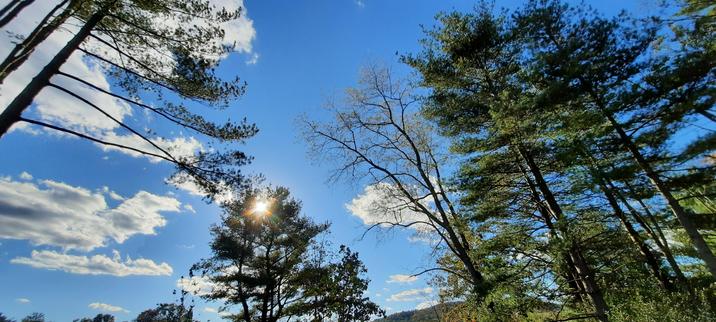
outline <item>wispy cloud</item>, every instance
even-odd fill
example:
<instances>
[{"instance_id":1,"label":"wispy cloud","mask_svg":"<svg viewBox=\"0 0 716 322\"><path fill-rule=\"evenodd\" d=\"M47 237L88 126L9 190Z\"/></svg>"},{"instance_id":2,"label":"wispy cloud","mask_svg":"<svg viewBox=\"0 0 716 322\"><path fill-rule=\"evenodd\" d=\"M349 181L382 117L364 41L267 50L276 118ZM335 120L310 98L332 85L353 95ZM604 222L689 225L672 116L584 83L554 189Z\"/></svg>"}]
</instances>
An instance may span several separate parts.
<instances>
[{"instance_id":1,"label":"wispy cloud","mask_svg":"<svg viewBox=\"0 0 716 322\"><path fill-rule=\"evenodd\" d=\"M424 299L432 294L433 290L430 286L422 289L412 289L393 294L389 297L387 301L392 302L411 302L420 300L424 300Z\"/></svg>"},{"instance_id":2,"label":"wispy cloud","mask_svg":"<svg viewBox=\"0 0 716 322\"><path fill-rule=\"evenodd\" d=\"M96 310L104 312L119 313L129 313L129 311L121 307L104 303L99 302L95 302L90 304L89 303L88 307Z\"/></svg>"},{"instance_id":3,"label":"wispy cloud","mask_svg":"<svg viewBox=\"0 0 716 322\"><path fill-rule=\"evenodd\" d=\"M410 283L414 282L418 280L418 276L399 274L395 274L397 275L391 275L387 281L387 283Z\"/></svg>"},{"instance_id":4,"label":"wispy cloud","mask_svg":"<svg viewBox=\"0 0 716 322\"><path fill-rule=\"evenodd\" d=\"M261 56L257 53L253 53L250 57L250 58L245 61L246 65L254 65L259 62L258 61L260 57Z\"/></svg>"},{"instance_id":5,"label":"wispy cloud","mask_svg":"<svg viewBox=\"0 0 716 322\"><path fill-rule=\"evenodd\" d=\"M33 178L33 177L30 173L23 171L19 176L20 179L25 180L32 180Z\"/></svg>"},{"instance_id":6,"label":"wispy cloud","mask_svg":"<svg viewBox=\"0 0 716 322\"><path fill-rule=\"evenodd\" d=\"M109 275L122 277L132 275L155 276L167 276L172 274L173 270L169 264L163 262L158 264L151 260L142 258L134 259L129 257L122 259L120 253L114 250L112 258L104 255L82 256L72 255L45 250L38 251L33 250L30 257L21 257L13 258L10 262L14 264L20 264L42 269L58 270L74 274L87 275Z\"/></svg>"},{"instance_id":7,"label":"wispy cloud","mask_svg":"<svg viewBox=\"0 0 716 322\"><path fill-rule=\"evenodd\" d=\"M16 301L17 302L21 304L28 304L32 302L29 299L25 298L17 298Z\"/></svg>"}]
</instances>

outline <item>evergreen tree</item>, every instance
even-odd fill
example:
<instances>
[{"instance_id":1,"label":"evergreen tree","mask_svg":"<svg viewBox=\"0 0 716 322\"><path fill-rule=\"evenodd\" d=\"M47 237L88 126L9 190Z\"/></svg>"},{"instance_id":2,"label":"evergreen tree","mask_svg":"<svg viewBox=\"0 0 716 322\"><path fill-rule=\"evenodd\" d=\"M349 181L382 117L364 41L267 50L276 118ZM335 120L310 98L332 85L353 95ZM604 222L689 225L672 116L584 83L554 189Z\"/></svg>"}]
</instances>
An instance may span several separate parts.
<instances>
[{"instance_id":1,"label":"evergreen tree","mask_svg":"<svg viewBox=\"0 0 716 322\"><path fill-rule=\"evenodd\" d=\"M36 312L31 314L30 314L25 317L20 321L22 322L45 322L46 320L45 315L42 313Z\"/></svg>"},{"instance_id":2,"label":"evergreen tree","mask_svg":"<svg viewBox=\"0 0 716 322\"><path fill-rule=\"evenodd\" d=\"M621 17L609 20L590 12L553 1L532 1L517 19L522 31L530 41L537 81L532 83L537 87L545 90L545 100L569 93L581 101L582 113L593 113L600 116L612 132L621 149L629 154L634 162L662 197L691 240L699 256L706 264L712 276L716 276L716 259L689 215L677 198L678 187L669 182L670 178L663 174L672 170L677 177L683 174L676 170L676 163L660 161L672 158L674 151L668 147L669 141L688 121L688 116L700 110L707 110L713 107L713 71L716 64L708 52L697 55L690 54L667 56L645 57L656 40L657 28L644 23L635 28L636 21ZM677 154L683 164L694 157L693 153ZM703 177L705 169L692 165L691 169ZM713 180L713 174L705 174L706 180ZM575 14L582 18L574 19Z\"/></svg>"},{"instance_id":3,"label":"evergreen tree","mask_svg":"<svg viewBox=\"0 0 716 322\"><path fill-rule=\"evenodd\" d=\"M140 313L134 321L137 322L194 322L192 309L179 304L175 304L161 303L163 304L158 304L156 308L146 310Z\"/></svg>"},{"instance_id":4,"label":"evergreen tree","mask_svg":"<svg viewBox=\"0 0 716 322\"><path fill-rule=\"evenodd\" d=\"M174 163L178 169L175 181L194 180L210 199L228 186L242 187L244 178L239 168L251 160L241 151L228 147L225 143L240 143L257 133L256 127L245 120L237 122L229 121L223 124L208 121L196 108L222 109L244 93L245 86L238 78L224 80L216 76L215 69L220 59L233 51L233 45L223 44L225 32L221 24L233 21L241 15L241 9L231 10L215 7L207 0L175 1L132 1L96 0L92 1L71 1L63 7L64 2L55 7L28 37L12 51L0 70L0 79L23 63L38 44L46 38L70 16L84 22L73 37L11 102L0 115L0 137L16 122L22 121L87 139L93 142L142 154ZM22 113L42 89L48 86L63 92L108 117L119 126L150 146L152 150L145 150L95 137L77 130L23 117ZM158 138L137 130L112 116L86 98L51 81L53 77L66 77L105 95L109 95L205 137L213 147L190 156L177 156ZM69 57L78 50L95 61L114 79L119 91L110 92L92 84L60 68ZM154 99L159 107L142 103ZM158 21L168 21L172 23L154 23ZM193 108L185 102L193 102ZM183 102L175 103L177 97Z\"/></svg>"},{"instance_id":5,"label":"evergreen tree","mask_svg":"<svg viewBox=\"0 0 716 322\"><path fill-rule=\"evenodd\" d=\"M358 321L368 321L374 315L381 313L378 306L363 296L369 282L361 276L366 270L356 255L346 248L341 248L342 259L338 262L324 265L325 249L318 247L317 240L329 228L328 224L317 224L301 214L301 203L291 197L287 188L248 189L239 199L225 205L225 213L221 224L212 228L214 239L211 245L213 256L196 264L192 270L201 272L201 276L212 283L211 291L201 295L204 299L221 301L228 307L238 306L240 312L233 318L244 321L276 321L293 317L318 321L334 317Z\"/></svg>"}]
</instances>

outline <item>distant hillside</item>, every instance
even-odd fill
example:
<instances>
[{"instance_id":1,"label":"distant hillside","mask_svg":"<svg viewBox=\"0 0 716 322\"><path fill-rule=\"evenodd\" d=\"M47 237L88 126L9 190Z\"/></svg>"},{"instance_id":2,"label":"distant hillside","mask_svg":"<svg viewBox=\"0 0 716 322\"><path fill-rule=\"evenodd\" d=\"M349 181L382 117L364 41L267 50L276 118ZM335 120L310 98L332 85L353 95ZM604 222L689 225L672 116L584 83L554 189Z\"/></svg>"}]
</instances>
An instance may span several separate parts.
<instances>
[{"instance_id":1,"label":"distant hillside","mask_svg":"<svg viewBox=\"0 0 716 322\"><path fill-rule=\"evenodd\" d=\"M438 304L428 308L417 310L404 311L392 314L382 319L374 320L374 322L396 322L400 321L421 322L438 322L440 321L439 317L441 316L451 308L460 303L447 303L443 304Z\"/></svg>"}]
</instances>

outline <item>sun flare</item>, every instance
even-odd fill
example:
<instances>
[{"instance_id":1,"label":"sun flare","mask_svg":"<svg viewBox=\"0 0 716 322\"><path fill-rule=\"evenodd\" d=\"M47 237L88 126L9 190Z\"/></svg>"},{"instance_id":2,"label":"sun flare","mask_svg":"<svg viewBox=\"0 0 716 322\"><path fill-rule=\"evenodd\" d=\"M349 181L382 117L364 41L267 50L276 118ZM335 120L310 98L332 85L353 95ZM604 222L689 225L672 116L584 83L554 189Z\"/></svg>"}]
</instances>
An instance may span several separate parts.
<instances>
[{"instance_id":1,"label":"sun flare","mask_svg":"<svg viewBox=\"0 0 716 322\"><path fill-rule=\"evenodd\" d=\"M266 213L268 209L268 203L264 201L257 201L254 206L253 211L256 213Z\"/></svg>"}]
</instances>

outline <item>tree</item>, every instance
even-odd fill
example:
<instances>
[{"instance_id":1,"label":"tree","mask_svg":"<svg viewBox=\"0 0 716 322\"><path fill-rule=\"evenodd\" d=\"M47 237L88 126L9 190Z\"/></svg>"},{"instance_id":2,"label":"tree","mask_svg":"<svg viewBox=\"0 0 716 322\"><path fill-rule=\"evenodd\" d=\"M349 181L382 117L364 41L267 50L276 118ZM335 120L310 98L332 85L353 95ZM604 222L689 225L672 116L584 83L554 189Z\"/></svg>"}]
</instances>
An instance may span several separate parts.
<instances>
[{"instance_id":1,"label":"tree","mask_svg":"<svg viewBox=\"0 0 716 322\"><path fill-rule=\"evenodd\" d=\"M616 140L624 151L628 153L656 191L660 194L691 240L700 257L706 264L712 276L716 276L716 259L687 212L675 196L675 191L663 174L666 167L675 165L673 163L661 164L654 157L671 154L665 146L678 128L683 126L688 115L712 109L714 100L713 89L714 51L697 54L688 53L668 58L641 59L650 49L649 45L656 41L657 28L650 26L641 26L641 32L618 19L610 20L582 13L583 20L573 22L572 15L581 11L555 1L533 1L520 16L519 20L525 33L530 36L531 44L544 87L550 86L553 94L568 91L577 92L585 110L600 115L612 130ZM688 154L680 156L686 161L690 159ZM693 168L702 174L705 169Z\"/></svg>"},{"instance_id":2,"label":"tree","mask_svg":"<svg viewBox=\"0 0 716 322\"><path fill-rule=\"evenodd\" d=\"M528 89L520 69L529 64L524 53L525 47L513 23L504 15L494 15L489 6L484 5L471 14L453 13L440 16L441 26L429 32L423 52L418 55L405 57L405 61L420 73L424 85L432 90L422 113L437 122L443 133L457 138L454 150L471 156L461 176L471 187L480 189L469 194L480 197L478 203L491 202L479 196L485 194L509 202L511 194L517 200L527 200L532 203L531 218L539 218L539 222L532 222L534 232L543 232L546 227L552 249L562 253L552 255L562 260L556 273L570 283L574 293L589 298L600 320L605 320L608 308L594 271L585 254L583 239L587 240L594 231L584 236L575 232L572 223L586 212L570 210L557 187L562 187L565 170L560 164L549 161L555 152L545 138L551 114L534 114L533 107L539 96ZM509 217L515 210L508 207L500 211ZM510 192L502 197L498 191ZM493 189L497 194L488 193ZM520 189L511 192L507 189ZM477 172L478 176L469 177Z\"/></svg>"},{"instance_id":3,"label":"tree","mask_svg":"<svg viewBox=\"0 0 716 322\"><path fill-rule=\"evenodd\" d=\"M189 308L183 307L185 305L161 303L163 304L158 304L156 308L146 310L140 313L134 321L137 322L194 322L193 315L193 311Z\"/></svg>"},{"instance_id":4,"label":"tree","mask_svg":"<svg viewBox=\"0 0 716 322\"><path fill-rule=\"evenodd\" d=\"M336 120L325 123L304 119L304 135L312 150L312 154L320 159L335 162L335 178L345 177L355 182L367 177L369 187L381 196L380 200L372 205L371 213L375 218L372 228L383 226L396 227L414 227L438 235L441 245L455 256L461 264L461 271L447 271L468 283L472 295L479 296L489 290L489 283L482 274L472 249L476 242L476 236L472 234L467 218L460 210L442 172L446 162L444 148L436 138L429 124L417 116L418 101L411 86L403 81L394 79L389 70L374 65L363 70L358 87L346 90L345 104L328 102L327 107ZM435 268L427 271L440 270L445 268Z\"/></svg>"},{"instance_id":5,"label":"tree","mask_svg":"<svg viewBox=\"0 0 716 322\"><path fill-rule=\"evenodd\" d=\"M35 312L25 317L20 321L23 322L44 322L46 321L45 316L43 313Z\"/></svg>"},{"instance_id":6,"label":"tree","mask_svg":"<svg viewBox=\"0 0 716 322\"><path fill-rule=\"evenodd\" d=\"M201 272L201 278L210 285L210 289L199 294L205 299L221 301L228 307L238 306L240 311L233 318L245 321L277 321L294 317L318 321L325 317L337 316L366 321L373 315L381 312L376 305L362 295L369 283L361 275L366 271L356 255L346 248L340 250L343 257L340 263L323 265L327 251L317 243L316 239L328 229L328 224L316 224L301 214L301 203L291 197L287 188L248 189L236 200L224 205L225 212L221 225L212 226L213 241L211 245L213 256L194 265L189 281L196 281L193 271Z\"/></svg>"},{"instance_id":7,"label":"tree","mask_svg":"<svg viewBox=\"0 0 716 322\"><path fill-rule=\"evenodd\" d=\"M360 260L357 253L351 251L348 247L341 245L338 254L341 259L337 262L331 262L325 263L325 245L321 244L308 265L308 277L313 283L304 290L304 295L308 298L305 307L299 309L307 311L311 321L335 320L340 321L370 321L375 315L384 316L385 312L364 295L368 287L369 280L363 277L368 271Z\"/></svg>"},{"instance_id":8,"label":"tree","mask_svg":"<svg viewBox=\"0 0 716 322\"><path fill-rule=\"evenodd\" d=\"M93 318L88 318L76 319L72 321L74 322L113 322L115 321L115 317L109 314L100 314L102 313L98 314Z\"/></svg>"},{"instance_id":9,"label":"tree","mask_svg":"<svg viewBox=\"0 0 716 322\"><path fill-rule=\"evenodd\" d=\"M7 59L15 65L2 67L6 73L19 66L39 43L56 29L71 15L84 22L73 37L13 100L0 115L0 135L4 134L14 122L22 121L81 137L96 143L127 150L174 163L177 167L177 180L193 180L204 189L209 198L226 186L241 187L244 178L238 169L251 159L234 148L229 148L222 143L241 142L257 133L256 127L243 121L220 124L209 121L186 105L171 102L168 97L178 98L208 108L223 109L229 102L243 94L245 85L237 78L226 81L216 76L214 69L221 58L233 51L233 45L223 43L224 31L220 25L238 18L242 11L215 7L205 0L179 1L123 1L103 0L82 2L71 1L57 17L51 18L51 12L19 47ZM175 155L162 139L141 133L122 121L113 117L88 99L51 81L54 76L68 78L92 89L159 116L160 118L195 132L213 141L214 148L188 156ZM104 139L73 128L68 128L22 117L22 113L31 103L40 90L48 86L63 92L103 114L151 148L142 149ZM72 75L72 71L60 71L60 67L77 50L99 63L115 80L117 87L125 93L111 92ZM151 98L156 99L161 107L155 107L144 102ZM172 24L154 22L172 20ZM60 9L63 2L53 12Z\"/></svg>"},{"instance_id":10,"label":"tree","mask_svg":"<svg viewBox=\"0 0 716 322\"><path fill-rule=\"evenodd\" d=\"M21 11L34 2L34 0L12 0L0 10L0 29L16 17Z\"/></svg>"},{"instance_id":11,"label":"tree","mask_svg":"<svg viewBox=\"0 0 716 322\"><path fill-rule=\"evenodd\" d=\"M75 0L63 0L54 7L23 40L16 44L14 48L9 52L7 56L0 64L0 84L2 84L6 77L24 63L30 56L38 45L46 39L76 11L80 7L81 1Z\"/></svg>"},{"instance_id":12,"label":"tree","mask_svg":"<svg viewBox=\"0 0 716 322\"><path fill-rule=\"evenodd\" d=\"M13 320L5 316L4 314L0 313L0 322L15 322L15 320Z\"/></svg>"},{"instance_id":13,"label":"tree","mask_svg":"<svg viewBox=\"0 0 716 322\"><path fill-rule=\"evenodd\" d=\"M635 20L623 15L608 19L583 6L572 6L559 1L531 1L513 14L494 12L492 6L484 4L472 13L451 13L439 15L439 26L428 31L421 54L404 57L404 61L416 69L427 92L422 111L445 134L453 138L452 150L464 156L454 182L474 233L482 236L475 258L484 258L481 271L498 285L486 297L495 299L485 312L510 315L545 299L583 311L592 310L579 304L588 298L597 318L604 321L626 304L638 306L629 296L644 295L657 307L660 296L686 303L695 297L680 293L674 284L689 290L691 281L682 271L661 228L672 229L672 220L659 211L665 205L690 237L700 257L708 264L708 248L693 222L697 218L683 209L690 201L706 197L703 187L714 181L714 170L710 160L715 148L712 131L703 130L700 137L683 133L699 129L692 122L709 122L714 105L712 38L693 34L659 47L660 19ZM461 286L448 278L437 281L458 299ZM455 265L456 259L449 256L441 258L443 265ZM568 320L593 316L589 313L569 316ZM687 142L686 148L674 148L674 142ZM543 288L544 275L552 285ZM654 288L657 281L665 291Z\"/></svg>"}]
</instances>

